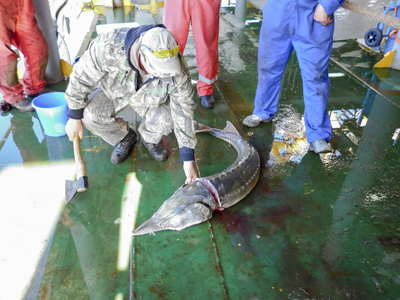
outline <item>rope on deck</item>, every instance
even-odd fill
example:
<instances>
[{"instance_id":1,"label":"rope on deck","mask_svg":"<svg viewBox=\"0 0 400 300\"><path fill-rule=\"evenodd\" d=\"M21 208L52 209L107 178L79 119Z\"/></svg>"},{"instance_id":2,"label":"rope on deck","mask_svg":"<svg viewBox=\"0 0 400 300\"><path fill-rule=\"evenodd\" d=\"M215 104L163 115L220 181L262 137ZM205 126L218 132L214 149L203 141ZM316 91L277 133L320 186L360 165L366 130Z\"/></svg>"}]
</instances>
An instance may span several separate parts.
<instances>
[{"instance_id":1,"label":"rope on deck","mask_svg":"<svg viewBox=\"0 0 400 300\"><path fill-rule=\"evenodd\" d=\"M362 6L350 1L344 1L342 5L342 7L350 11L361 14L369 19L379 22L396 29L400 29L400 19L389 15L388 14L380 13L378 12Z\"/></svg>"}]
</instances>

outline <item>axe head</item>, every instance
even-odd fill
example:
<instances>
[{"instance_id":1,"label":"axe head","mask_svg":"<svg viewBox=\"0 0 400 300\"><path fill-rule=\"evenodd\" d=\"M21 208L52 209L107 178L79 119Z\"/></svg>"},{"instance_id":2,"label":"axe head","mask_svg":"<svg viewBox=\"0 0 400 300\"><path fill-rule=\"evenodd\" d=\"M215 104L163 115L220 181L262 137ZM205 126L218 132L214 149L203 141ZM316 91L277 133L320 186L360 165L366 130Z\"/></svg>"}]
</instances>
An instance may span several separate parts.
<instances>
[{"instance_id":1,"label":"axe head","mask_svg":"<svg viewBox=\"0 0 400 300\"><path fill-rule=\"evenodd\" d=\"M88 187L88 180L87 176L83 176L75 180L66 180L65 187L65 201L67 205L72 199L75 196L76 192L80 192L85 191Z\"/></svg>"}]
</instances>

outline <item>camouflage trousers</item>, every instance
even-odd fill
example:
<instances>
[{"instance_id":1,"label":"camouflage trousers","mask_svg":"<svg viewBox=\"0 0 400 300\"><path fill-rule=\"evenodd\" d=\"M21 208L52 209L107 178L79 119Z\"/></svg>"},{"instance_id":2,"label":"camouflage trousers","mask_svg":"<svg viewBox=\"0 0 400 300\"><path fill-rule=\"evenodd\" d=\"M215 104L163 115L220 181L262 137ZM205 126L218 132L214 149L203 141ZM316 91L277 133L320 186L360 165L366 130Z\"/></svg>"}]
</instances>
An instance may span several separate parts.
<instances>
[{"instance_id":1,"label":"camouflage trousers","mask_svg":"<svg viewBox=\"0 0 400 300\"><path fill-rule=\"evenodd\" d=\"M108 143L113 146L120 142L126 135L129 129L129 123L122 118L117 116L118 112L127 106L121 105L121 101L109 99L100 88L98 88L90 94L88 104L84 110L84 114L83 123L86 128L94 134L99 136ZM148 143L158 143L161 139L163 135L167 135L173 131L173 123L169 106L168 101L156 107L147 107L139 104L132 107L142 119L140 124L138 130L144 141Z\"/></svg>"}]
</instances>

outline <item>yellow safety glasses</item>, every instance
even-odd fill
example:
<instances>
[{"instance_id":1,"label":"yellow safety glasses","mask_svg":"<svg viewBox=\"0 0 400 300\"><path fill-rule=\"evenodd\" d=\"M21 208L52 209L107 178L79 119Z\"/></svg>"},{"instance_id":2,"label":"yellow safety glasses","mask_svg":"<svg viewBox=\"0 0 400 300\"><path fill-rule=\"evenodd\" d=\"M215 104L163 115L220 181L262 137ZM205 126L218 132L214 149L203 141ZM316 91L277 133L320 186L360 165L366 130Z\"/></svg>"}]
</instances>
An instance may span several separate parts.
<instances>
[{"instance_id":1,"label":"yellow safety glasses","mask_svg":"<svg viewBox=\"0 0 400 300\"><path fill-rule=\"evenodd\" d=\"M173 57L177 55L178 55L180 47L179 45L176 47L172 49L171 49L151 50L151 49L145 45L142 45L145 47L150 51L152 52L152 54L159 58L162 58Z\"/></svg>"}]
</instances>

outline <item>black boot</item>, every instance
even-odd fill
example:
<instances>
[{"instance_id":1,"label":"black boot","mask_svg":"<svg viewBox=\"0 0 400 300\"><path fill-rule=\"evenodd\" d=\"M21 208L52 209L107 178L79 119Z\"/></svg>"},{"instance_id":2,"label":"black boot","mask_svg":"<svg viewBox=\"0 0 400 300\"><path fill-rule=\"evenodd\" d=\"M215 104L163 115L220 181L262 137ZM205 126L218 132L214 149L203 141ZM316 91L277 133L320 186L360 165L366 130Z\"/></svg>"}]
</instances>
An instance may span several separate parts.
<instances>
[{"instance_id":1,"label":"black boot","mask_svg":"<svg viewBox=\"0 0 400 300\"><path fill-rule=\"evenodd\" d=\"M141 137L141 141L142 143L153 157L158 161L163 161L167 160L168 157L166 149L163 147L162 142L162 141L157 144L147 143Z\"/></svg>"},{"instance_id":2,"label":"black boot","mask_svg":"<svg viewBox=\"0 0 400 300\"><path fill-rule=\"evenodd\" d=\"M127 135L116 145L111 155L111 159L110 160L112 163L117 164L121 163L127 159L131 153L137 140L137 136L134 130L130 129Z\"/></svg>"},{"instance_id":3,"label":"black boot","mask_svg":"<svg viewBox=\"0 0 400 300\"><path fill-rule=\"evenodd\" d=\"M13 107L12 105L5 101L1 101L0 104L0 113L6 113L10 111Z\"/></svg>"},{"instance_id":4,"label":"black boot","mask_svg":"<svg viewBox=\"0 0 400 300\"><path fill-rule=\"evenodd\" d=\"M213 95L205 95L207 96L202 96L200 97L201 103L202 106L209 109L213 108L215 105L215 101Z\"/></svg>"},{"instance_id":5,"label":"black boot","mask_svg":"<svg viewBox=\"0 0 400 300\"><path fill-rule=\"evenodd\" d=\"M26 95L25 98L32 100L37 97L44 94L52 92L55 92L55 90L50 89L46 87L44 87L40 92L33 94Z\"/></svg>"}]
</instances>

